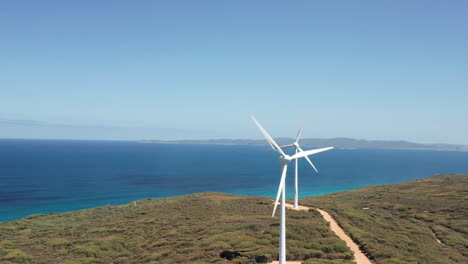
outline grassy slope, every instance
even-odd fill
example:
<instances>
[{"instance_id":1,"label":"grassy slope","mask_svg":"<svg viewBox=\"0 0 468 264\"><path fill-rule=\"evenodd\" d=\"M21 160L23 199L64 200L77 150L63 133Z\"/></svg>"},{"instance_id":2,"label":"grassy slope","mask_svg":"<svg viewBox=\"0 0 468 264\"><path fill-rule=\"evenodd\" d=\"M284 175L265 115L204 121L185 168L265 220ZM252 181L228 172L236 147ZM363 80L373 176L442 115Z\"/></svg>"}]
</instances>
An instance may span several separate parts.
<instances>
[{"instance_id":1,"label":"grassy slope","mask_svg":"<svg viewBox=\"0 0 468 264\"><path fill-rule=\"evenodd\" d=\"M378 263L393 263L397 264L412 263L436 263L440 264L449 263L468 263L468 175L439 175L433 177L396 184L364 187L357 190L301 199L302 204L323 208L330 212L350 236L361 245L368 255ZM438 243L434 233L437 237L443 244Z\"/></svg>"},{"instance_id":2,"label":"grassy slope","mask_svg":"<svg viewBox=\"0 0 468 264\"><path fill-rule=\"evenodd\" d=\"M226 263L224 259L220 258L220 253L225 250L238 251L243 255L227 263L254 263L254 259L259 256L277 258L278 228L278 217L271 218L272 203L270 198L248 197L211 193L203 193L191 195L159 199L149 199L138 201L136 205L108 206L65 213L34 216L19 220L0 224L0 264L19 263L65 263L69 264L90 263ZM316 212L297 212L288 210L288 259L310 259L310 263L351 263L352 254L341 240L328 230L328 226ZM331 261L325 259L336 259Z\"/></svg>"},{"instance_id":3,"label":"grassy slope","mask_svg":"<svg viewBox=\"0 0 468 264\"><path fill-rule=\"evenodd\" d=\"M271 199L256 197L248 197L211 193L204 193L185 196L137 201L137 205L108 206L65 213L34 216L19 220L0 224L0 263L69 263L226 263L219 255L223 250L238 251L243 255L227 263L255 263L254 259L259 256L266 256L271 259L277 257L278 229L278 219L269 217L272 207ZM468 220L466 216L468 209L468 175L442 175L393 185L371 186L352 191L301 199L302 204L324 208L332 214L342 226L363 248L376 263L468 263ZM316 212L297 212L288 210L288 258L297 260L308 259L305 263L349 263L351 254L342 241L332 234L323 220ZM443 244L437 243L434 232Z\"/></svg>"}]
</instances>

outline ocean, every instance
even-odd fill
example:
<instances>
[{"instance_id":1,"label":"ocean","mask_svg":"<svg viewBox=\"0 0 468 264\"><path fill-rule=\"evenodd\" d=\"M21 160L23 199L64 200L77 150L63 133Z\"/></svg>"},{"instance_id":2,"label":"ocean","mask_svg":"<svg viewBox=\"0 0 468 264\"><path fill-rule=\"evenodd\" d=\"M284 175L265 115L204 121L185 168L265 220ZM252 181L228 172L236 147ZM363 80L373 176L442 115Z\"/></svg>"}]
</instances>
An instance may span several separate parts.
<instances>
[{"instance_id":1,"label":"ocean","mask_svg":"<svg viewBox=\"0 0 468 264\"><path fill-rule=\"evenodd\" d=\"M164 197L201 192L222 192L236 194L274 197L277 191L280 175L280 165L277 154L265 146L229 145L145 144L127 141L82 141L60 140L12 140L2 139L0 143L0 221L8 221L34 214L68 211L98 206L124 204L138 199ZM311 156L320 173L315 172L305 160L299 161L299 189L301 197L350 190L369 185L396 183L413 179L427 177L441 173L468 173L468 152L416 150L341 149L336 149ZM293 197L293 176L294 166L290 166L287 182L287 197Z\"/></svg>"}]
</instances>

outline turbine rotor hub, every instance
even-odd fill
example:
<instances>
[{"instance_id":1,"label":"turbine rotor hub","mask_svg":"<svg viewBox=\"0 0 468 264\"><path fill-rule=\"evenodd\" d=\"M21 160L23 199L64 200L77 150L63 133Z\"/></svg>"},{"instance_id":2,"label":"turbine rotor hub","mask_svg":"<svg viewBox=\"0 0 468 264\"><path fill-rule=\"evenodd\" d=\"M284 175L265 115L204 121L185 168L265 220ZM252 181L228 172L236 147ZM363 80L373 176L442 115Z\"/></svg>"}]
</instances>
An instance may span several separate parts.
<instances>
[{"instance_id":1,"label":"turbine rotor hub","mask_svg":"<svg viewBox=\"0 0 468 264\"><path fill-rule=\"evenodd\" d=\"M283 164L281 165L286 165L292 160L290 156L289 155L285 155L280 157L280 162Z\"/></svg>"}]
</instances>

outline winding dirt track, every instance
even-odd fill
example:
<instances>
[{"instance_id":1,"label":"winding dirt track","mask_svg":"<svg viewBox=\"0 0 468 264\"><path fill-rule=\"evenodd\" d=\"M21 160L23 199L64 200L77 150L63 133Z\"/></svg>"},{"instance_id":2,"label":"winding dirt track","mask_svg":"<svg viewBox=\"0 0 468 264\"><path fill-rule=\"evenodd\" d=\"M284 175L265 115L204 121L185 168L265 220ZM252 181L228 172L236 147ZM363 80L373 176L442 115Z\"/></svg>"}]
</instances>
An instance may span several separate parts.
<instances>
[{"instance_id":1,"label":"winding dirt track","mask_svg":"<svg viewBox=\"0 0 468 264\"><path fill-rule=\"evenodd\" d=\"M308 207L304 206L300 206L296 209L293 209L293 204L286 204L285 206L290 209L296 210L307 211L310 209L314 209L318 211L323 217L326 221L330 223L330 228L339 238L343 240L346 244L354 253L354 257L355 257L354 261L358 264L373 264L365 255L360 249L359 247L344 231L331 216L328 212L317 208ZM300 264L300 261L288 261L287 264ZM270 263L273 264L278 264L278 260Z\"/></svg>"},{"instance_id":2,"label":"winding dirt track","mask_svg":"<svg viewBox=\"0 0 468 264\"><path fill-rule=\"evenodd\" d=\"M299 261L287 261L287 264L300 264L303 262ZM272 261L274 262L270 262L269 264L279 264L279 261Z\"/></svg>"},{"instance_id":3,"label":"winding dirt track","mask_svg":"<svg viewBox=\"0 0 468 264\"><path fill-rule=\"evenodd\" d=\"M351 239L337 223L331 216L328 212L325 211L317 208L314 208L322 215L326 221L330 223L330 227L333 232L341 239L345 241L346 245L354 252L355 261L359 264L372 264L372 263L365 255L360 249L358 245Z\"/></svg>"}]
</instances>

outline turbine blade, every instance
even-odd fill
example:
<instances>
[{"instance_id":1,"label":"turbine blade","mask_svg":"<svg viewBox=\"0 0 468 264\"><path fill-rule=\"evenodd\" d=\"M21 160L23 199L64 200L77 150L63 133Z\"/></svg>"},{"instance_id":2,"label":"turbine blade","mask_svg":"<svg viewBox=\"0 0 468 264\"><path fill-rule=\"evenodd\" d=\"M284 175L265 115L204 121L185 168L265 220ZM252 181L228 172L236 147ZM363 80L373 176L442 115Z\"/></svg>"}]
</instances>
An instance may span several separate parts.
<instances>
[{"instance_id":1,"label":"turbine blade","mask_svg":"<svg viewBox=\"0 0 468 264\"><path fill-rule=\"evenodd\" d=\"M302 133L303 128L301 127L298 132L296 139L296 141L294 142L298 143L301 135Z\"/></svg>"},{"instance_id":2,"label":"turbine blade","mask_svg":"<svg viewBox=\"0 0 468 264\"><path fill-rule=\"evenodd\" d=\"M251 116L252 119L255 123L264 136L270 144L274 150L278 152L280 154L284 156L285 156L285 154L282 150L266 131L255 118L254 116Z\"/></svg>"},{"instance_id":3,"label":"turbine blade","mask_svg":"<svg viewBox=\"0 0 468 264\"><path fill-rule=\"evenodd\" d=\"M270 136L268 134L259 123L252 114L251 118L255 123L259 129L260 131L264 136L271 147L272 149L276 151L276 150L273 145L271 141L270 140Z\"/></svg>"},{"instance_id":4,"label":"turbine blade","mask_svg":"<svg viewBox=\"0 0 468 264\"><path fill-rule=\"evenodd\" d=\"M317 173L318 173L318 170L317 169L311 161L308 156L305 156L305 158Z\"/></svg>"},{"instance_id":5,"label":"turbine blade","mask_svg":"<svg viewBox=\"0 0 468 264\"><path fill-rule=\"evenodd\" d=\"M282 170L282 175L281 177L279 186L277 196L275 201L274 208L272 215L272 217L274 217L277 207L280 196L282 191L285 191L283 190L284 188L286 175L287 169L287 165L283 165Z\"/></svg>"},{"instance_id":6,"label":"turbine blade","mask_svg":"<svg viewBox=\"0 0 468 264\"><path fill-rule=\"evenodd\" d=\"M303 157L305 158L317 173L318 173L318 170L317 169L311 161L308 156ZM301 151L304 151L299 147L297 148Z\"/></svg>"},{"instance_id":7,"label":"turbine blade","mask_svg":"<svg viewBox=\"0 0 468 264\"><path fill-rule=\"evenodd\" d=\"M283 149L294 147L294 145L293 144L290 144L286 145L280 146L282 150Z\"/></svg>"},{"instance_id":8,"label":"turbine blade","mask_svg":"<svg viewBox=\"0 0 468 264\"><path fill-rule=\"evenodd\" d=\"M272 149L272 150L276 151L276 150L270 141L267 139L268 144L269 144Z\"/></svg>"},{"instance_id":9,"label":"turbine blade","mask_svg":"<svg viewBox=\"0 0 468 264\"><path fill-rule=\"evenodd\" d=\"M292 156L291 159L295 159L307 156L318 153L326 151L335 148L333 147L326 147L328 148L313 149L315 150L302 151Z\"/></svg>"}]
</instances>

